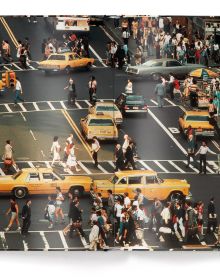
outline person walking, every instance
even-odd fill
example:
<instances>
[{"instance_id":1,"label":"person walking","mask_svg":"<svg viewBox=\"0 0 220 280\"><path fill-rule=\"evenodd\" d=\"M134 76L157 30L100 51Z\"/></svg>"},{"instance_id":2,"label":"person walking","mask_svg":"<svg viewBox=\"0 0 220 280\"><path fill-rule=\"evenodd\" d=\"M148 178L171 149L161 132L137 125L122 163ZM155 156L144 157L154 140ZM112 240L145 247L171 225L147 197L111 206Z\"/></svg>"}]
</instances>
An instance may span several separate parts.
<instances>
[{"instance_id":1,"label":"person walking","mask_svg":"<svg viewBox=\"0 0 220 280\"><path fill-rule=\"evenodd\" d=\"M95 77L93 76L92 76L88 84L89 90L89 96L90 102L94 103L93 102L93 98L95 94L96 96L97 88L97 82Z\"/></svg>"},{"instance_id":2,"label":"person walking","mask_svg":"<svg viewBox=\"0 0 220 280\"><path fill-rule=\"evenodd\" d=\"M115 171L123 170L124 168L124 156L122 148L120 144L116 144L115 151Z\"/></svg>"},{"instance_id":3,"label":"person walking","mask_svg":"<svg viewBox=\"0 0 220 280\"><path fill-rule=\"evenodd\" d=\"M54 221L55 211L56 210L54 201L52 200L51 196L48 196L48 201L47 205L45 209L45 218L48 220L50 224L48 228L51 229L52 229L54 225Z\"/></svg>"},{"instance_id":4,"label":"person walking","mask_svg":"<svg viewBox=\"0 0 220 280\"><path fill-rule=\"evenodd\" d=\"M77 167L78 164L76 159L75 150L75 146L72 142L72 144L70 144L68 148L69 150L69 154L67 159L66 166L69 170L73 171L73 168L75 168L75 171L78 172L81 170L81 169ZM65 170L66 172L66 167Z\"/></svg>"},{"instance_id":5,"label":"person walking","mask_svg":"<svg viewBox=\"0 0 220 280\"><path fill-rule=\"evenodd\" d=\"M14 222L16 222L17 226L17 231L21 230L21 229L18 217L19 210L18 205L15 200L15 198L11 198L10 201L10 207L6 213L6 215L10 215L8 214L11 213L11 217L8 225L5 229L6 232L10 230Z\"/></svg>"},{"instance_id":6,"label":"person walking","mask_svg":"<svg viewBox=\"0 0 220 280\"><path fill-rule=\"evenodd\" d=\"M193 134L189 134L188 138L187 147L187 162L186 167L188 168L190 164L190 158L194 159L193 160L194 166L196 162L195 161L195 147L196 145L195 140L195 136Z\"/></svg>"},{"instance_id":7,"label":"person walking","mask_svg":"<svg viewBox=\"0 0 220 280\"><path fill-rule=\"evenodd\" d=\"M97 168L98 164L98 152L100 149L100 145L98 140L96 136L94 136L92 140L93 140L92 145L92 150L91 150L93 161L94 159L94 163Z\"/></svg>"},{"instance_id":8,"label":"person walking","mask_svg":"<svg viewBox=\"0 0 220 280\"><path fill-rule=\"evenodd\" d=\"M58 162L61 166L61 159L60 155L61 147L58 141L58 136L54 136L53 143L51 147L51 153L53 156L53 158L51 166L53 167L55 162L58 161Z\"/></svg>"},{"instance_id":9,"label":"person walking","mask_svg":"<svg viewBox=\"0 0 220 280\"><path fill-rule=\"evenodd\" d=\"M191 85L189 87L189 93L190 105L192 108L193 109L197 106L197 102L198 96L197 92L199 91L197 84L197 81L193 79L193 81Z\"/></svg>"},{"instance_id":10,"label":"person walking","mask_svg":"<svg viewBox=\"0 0 220 280\"><path fill-rule=\"evenodd\" d=\"M113 193L111 189L110 189L108 190L107 191L108 196L107 207L107 212L109 220L110 222L111 215L113 219L114 217L114 209L115 199Z\"/></svg>"},{"instance_id":11,"label":"person walking","mask_svg":"<svg viewBox=\"0 0 220 280\"><path fill-rule=\"evenodd\" d=\"M72 238L73 238L73 231L75 230L83 237L85 237L85 235L82 228L82 210L79 209L79 201L77 200L78 201L73 201L73 202L70 209L69 216L71 218L72 224L71 222L69 237Z\"/></svg>"},{"instance_id":12,"label":"person walking","mask_svg":"<svg viewBox=\"0 0 220 280\"><path fill-rule=\"evenodd\" d=\"M216 153L210 150L205 141L202 141L202 144L199 149L195 155L196 157L199 153L200 161L200 171L199 173L200 175L203 171L205 175L206 173L206 164L207 154L208 152L212 154L215 154L216 156Z\"/></svg>"},{"instance_id":13,"label":"person walking","mask_svg":"<svg viewBox=\"0 0 220 280\"><path fill-rule=\"evenodd\" d=\"M58 223L58 221L59 215L62 219L61 224L65 224L63 211L62 207L64 199L64 197L61 191L60 187L56 187L56 194L57 194L56 198L56 202L55 207L56 205L55 216L56 220L55 223Z\"/></svg>"},{"instance_id":14,"label":"person walking","mask_svg":"<svg viewBox=\"0 0 220 280\"><path fill-rule=\"evenodd\" d=\"M64 90L67 90L67 88L69 92L68 95L68 104L71 106L75 105L76 97L77 96L76 93L76 89L74 81L70 76L68 84L65 88L64 86Z\"/></svg>"},{"instance_id":15,"label":"person walking","mask_svg":"<svg viewBox=\"0 0 220 280\"><path fill-rule=\"evenodd\" d=\"M125 94L129 94L128 95L133 93L133 84L131 80L129 78L125 87Z\"/></svg>"},{"instance_id":16,"label":"person walking","mask_svg":"<svg viewBox=\"0 0 220 280\"><path fill-rule=\"evenodd\" d=\"M161 214L163 207L162 203L161 202L158 198L154 198L154 201L151 207L151 211L150 209L151 214L150 215L149 230L152 231L154 223L155 223L156 231L157 234L161 225Z\"/></svg>"},{"instance_id":17,"label":"person walking","mask_svg":"<svg viewBox=\"0 0 220 280\"><path fill-rule=\"evenodd\" d=\"M93 225L91 231L89 235L89 243L90 241L89 250L93 251L91 250L97 251L97 246L99 239L99 232L98 221L93 221Z\"/></svg>"},{"instance_id":18,"label":"person walking","mask_svg":"<svg viewBox=\"0 0 220 280\"><path fill-rule=\"evenodd\" d=\"M127 148L125 155L125 168L129 168L128 167L129 162L132 167L134 171L136 168L134 160L133 147L134 144L133 141L129 141L129 146Z\"/></svg>"},{"instance_id":19,"label":"person walking","mask_svg":"<svg viewBox=\"0 0 220 280\"><path fill-rule=\"evenodd\" d=\"M161 109L164 105L164 97L166 93L165 85L162 81L161 83L158 83L155 88L155 92L157 99L159 109L160 107Z\"/></svg>"},{"instance_id":20,"label":"person walking","mask_svg":"<svg viewBox=\"0 0 220 280\"><path fill-rule=\"evenodd\" d=\"M175 79L173 73L169 73L169 78L168 85L170 97L171 100L175 99L174 98L174 81Z\"/></svg>"},{"instance_id":21,"label":"person walking","mask_svg":"<svg viewBox=\"0 0 220 280\"><path fill-rule=\"evenodd\" d=\"M212 229L213 232L215 232L217 225L217 217L216 210L214 202L214 198L213 196L210 200L210 201L208 205L208 212L207 210L208 217L207 234L210 234Z\"/></svg>"},{"instance_id":22,"label":"person walking","mask_svg":"<svg viewBox=\"0 0 220 280\"><path fill-rule=\"evenodd\" d=\"M31 201L32 200L28 199L22 209L22 216L21 214L23 222L21 232L21 234L26 236L27 235L30 233L28 231L31 224Z\"/></svg>"},{"instance_id":23,"label":"person walking","mask_svg":"<svg viewBox=\"0 0 220 280\"><path fill-rule=\"evenodd\" d=\"M15 95L14 106L16 106L18 101L24 102L25 101L22 97L21 99L21 95L23 95L23 91L22 88L21 83L18 77L16 77L15 91Z\"/></svg>"},{"instance_id":24,"label":"person walking","mask_svg":"<svg viewBox=\"0 0 220 280\"><path fill-rule=\"evenodd\" d=\"M4 162L4 166L3 171L7 174L9 170L14 163L13 156L13 150L11 140L6 140L6 144L4 149L4 153L2 158Z\"/></svg>"}]
</instances>

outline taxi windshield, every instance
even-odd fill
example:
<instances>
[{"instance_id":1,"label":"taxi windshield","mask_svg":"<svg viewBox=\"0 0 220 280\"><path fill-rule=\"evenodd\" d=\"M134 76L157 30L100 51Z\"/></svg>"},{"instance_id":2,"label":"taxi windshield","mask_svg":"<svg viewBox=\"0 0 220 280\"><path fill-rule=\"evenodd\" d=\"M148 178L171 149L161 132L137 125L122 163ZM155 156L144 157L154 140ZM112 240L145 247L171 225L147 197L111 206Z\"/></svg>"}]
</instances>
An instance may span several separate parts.
<instances>
[{"instance_id":1,"label":"taxi windshield","mask_svg":"<svg viewBox=\"0 0 220 280\"><path fill-rule=\"evenodd\" d=\"M114 184L116 184L119 178L115 175L111 177L110 182Z\"/></svg>"},{"instance_id":2,"label":"taxi windshield","mask_svg":"<svg viewBox=\"0 0 220 280\"><path fill-rule=\"evenodd\" d=\"M51 56L47 59L50 60L65 60L65 56L63 55L49 55Z\"/></svg>"},{"instance_id":3,"label":"taxi windshield","mask_svg":"<svg viewBox=\"0 0 220 280\"><path fill-rule=\"evenodd\" d=\"M187 116L186 119L186 121L197 121L195 122L199 121L197 122L205 121L205 122L209 121L209 116L207 115L204 116L200 115L202 116L190 115L192 116Z\"/></svg>"},{"instance_id":4,"label":"taxi windshield","mask_svg":"<svg viewBox=\"0 0 220 280\"><path fill-rule=\"evenodd\" d=\"M89 123L89 126L112 126L114 125L112 120L110 119L91 119Z\"/></svg>"},{"instance_id":5,"label":"taxi windshield","mask_svg":"<svg viewBox=\"0 0 220 280\"><path fill-rule=\"evenodd\" d=\"M118 111L118 109L114 106L97 106L96 110L98 111L102 111L100 112L105 111Z\"/></svg>"}]
</instances>

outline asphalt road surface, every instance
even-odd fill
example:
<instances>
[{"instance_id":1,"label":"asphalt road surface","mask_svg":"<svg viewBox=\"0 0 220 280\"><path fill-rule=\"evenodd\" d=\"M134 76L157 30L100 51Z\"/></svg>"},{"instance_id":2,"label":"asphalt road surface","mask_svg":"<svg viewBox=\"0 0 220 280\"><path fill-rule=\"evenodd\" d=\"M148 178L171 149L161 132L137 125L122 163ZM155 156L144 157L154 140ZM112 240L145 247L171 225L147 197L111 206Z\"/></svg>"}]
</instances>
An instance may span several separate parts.
<instances>
[{"instance_id":1,"label":"asphalt road surface","mask_svg":"<svg viewBox=\"0 0 220 280\"><path fill-rule=\"evenodd\" d=\"M16 17L6 17L7 22L17 40L28 37L31 45L32 62L27 70L22 70L16 60L16 50L12 40L3 26L0 23L0 39L7 39L11 46L14 62L3 66L2 72L9 69L14 70L21 81L24 93L25 102L14 107L14 92L10 90L0 96L0 122L1 126L0 139L0 154L3 154L5 139L11 138L15 152L15 158L19 168L37 166L51 166L50 149L54 135L59 136L59 141L62 147L69 133L74 133L74 140L78 149L76 155L82 169L78 174L86 174L92 176L111 176L114 171L113 151L115 142L101 143L101 149L99 155L100 165L96 168L93 164L89 150L89 144L82 140L81 136L80 119L88 114L88 81L93 74L98 82L97 98L101 100L113 100L123 92L128 78L124 71L109 68L105 64L105 45L111 38L99 27L92 27L89 37L90 51L91 56L95 58L95 66L90 71L80 70L75 70L71 74L76 84L77 96L76 106L70 108L67 103L67 92L63 89L67 83L69 75L62 73L54 73L47 75L42 71L37 70L38 61L42 59L41 44L44 38L55 36L43 17L39 18L37 24L29 23L26 18ZM206 206L210 198L214 195L218 214L220 216L220 200L219 177L216 173L218 167L217 156L208 155L208 167L206 176L198 174L198 169L191 166L186 169L186 141L178 131L178 119L185 109L176 101L165 100L165 105L163 109L158 108L154 93L155 83L142 79L134 79L133 84L134 92L145 96L149 109L146 117L137 115L126 117L119 131L119 142L123 142L123 135L127 134L136 140L139 157L136 163L139 169L152 169L158 172L159 176L163 178L169 178L186 179L191 185L191 192L195 200L203 200ZM83 227L86 233L85 240L76 234L73 239L63 236L61 225L56 225L54 229L49 231L47 222L43 218L44 209L48 197L41 196L32 198L32 214L31 235L26 238L22 238L19 232L14 231L7 233L3 231L8 221L5 212L8 206L9 197L0 197L0 250L87 250L89 229L88 222L92 202L89 195L81 199L80 206L83 210ZM172 250L183 249L183 244L179 242L176 236L164 236L160 239L154 234L145 229L145 243L142 247L133 249L159 250L168 249ZM208 145L215 153L220 153L219 141L217 137L208 140ZM212 244L217 240L214 235L205 237L205 244ZM58 172L65 174L63 168L59 166L54 166ZM202 245L198 240L193 240L191 244ZM68 210L68 203L66 199L65 204L65 214ZM2 163L0 163L0 174L4 175L2 168ZM19 206L24 205L24 200L20 200ZM12 167L11 174L15 172ZM110 247L113 248L113 241Z\"/></svg>"}]
</instances>

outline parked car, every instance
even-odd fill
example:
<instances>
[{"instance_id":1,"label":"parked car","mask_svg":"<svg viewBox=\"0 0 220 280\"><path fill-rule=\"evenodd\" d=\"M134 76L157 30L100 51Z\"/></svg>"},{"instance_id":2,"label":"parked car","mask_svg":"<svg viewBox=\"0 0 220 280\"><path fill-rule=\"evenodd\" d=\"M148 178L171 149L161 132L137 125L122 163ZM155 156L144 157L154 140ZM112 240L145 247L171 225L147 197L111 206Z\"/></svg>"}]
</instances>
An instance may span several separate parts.
<instances>
[{"instance_id":1,"label":"parked car","mask_svg":"<svg viewBox=\"0 0 220 280\"><path fill-rule=\"evenodd\" d=\"M161 200L171 199L170 200L187 198L191 196L189 191L190 187L186 180L176 179L163 179L159 178L156 172L152 170L128 170L124 171L115 172L115 174L112 178L103 180L94 180L91 190L91 195L93 196L97 193L101 193L104 199L108 198L107 190L111 189L115 195L119 195L123 196L124 192L128 192L130 198L133 199L136 195L136 189L140 188L143 194L148 200L152 200L156 197Z\"/></svg>"},{"instance_id":2,"label":"parked car","mask_svg":"<svg viewBox=\"0 0 220 280\"><path fill-rule=\"evenodd\" d=\"M25 168L12 175L0 176L0 194L12 194L18 198L23 198L28 195L41 194L56 194L56 187L60 187L63 193L66 193L70 192L79 196L82 196L84 192L89 192L91 187L92 179L87 176L64 176L59 174L51 168Z\"/></svg>"},{"instance_id":3,"label":"parked car","mask_svg":"<svg viewBox=\"0 0 220 280\"><path fill-rule=\"evenodd\" d=\"M214 136L215 130L214 132L214 128L209 122L209 113L206 111L186 111L183 116L182 115L179 119L179 129L185 137L187 132L187 129L190 125L194 130L195 128L195 135L200 136L205 136L210 137Z\"/></svg>"},{"instance_id":4,"label":"parked car","mask_svg":"<svg viewBox=\"0 0 220 280\"><path fill-rule=\"evenodd\" d=\"M57 53L49 55L49 57L45 60L41 61L38 66L38 69L43 70L47 73L49 72L56 71L60 71L64 70L68 73L72 70L76 68L85 68L90 69L94 63L94 59L93 58L81 57L76 54L77 53L70 52L67 52L63 53Z\"/></svg>"},{"instance_id":5,"label":"parked car","mask_svg":"<svg viewBox=\"0 0 220 280\"><path fill-rule=\"evenodd\" d=\"M104 114L109 116L113 118L113 119L117 125L122 123L123 122L123 118L121 113L119 109L114 103L112 100L112 102L108 101L109 102L95 102L97 103L93 106L90 106L88 110L89 113L92 114Z\"/></svg>"},{"instance_id":6,"label":"parked car","mask_svg":"<svg viewBox=\"0 0 220 280\"><path fill-rule=\"evenodd\" d=\"M162 59L155 59L149 60L146 62L140 65L136 66L128 66L126 70L127 74L132 74L133 76L149 78L155 81L159 81L161 76L162 75L166 77L172 72L173 73L174 73L177 78L182 79L193 70L197 69L198 68L205 68L205 66L198 64L186 64L184 65L174 59L164 58Z\"/></svg>"},{"instance_id":7,"label":"parked car","mask_svg":"<svg viewBox=\"0 0 220 280\"><path fill-rule=\"evenodd\" d=\"M81 118L80 123L82 129L82 133L86 140L90 140L95 136L100 140L117 140L118 138L118 130L116 125L112 117L108 115L100 114L88 114L86 118Z\"/></svg>"},{"instance_id":8,"label":"parked car","mask_svg":"<svg viewBox=\"0 0 220 280\"><path fill-rule=\"evenodd\" d=\"M121 111L123 114L138 113L144 113L146 114L148 110L145 98L144 97L140 95L136 95L132 94L127 95L123 93L116 99L115 103Z\"/></svg>"}]
</instances>

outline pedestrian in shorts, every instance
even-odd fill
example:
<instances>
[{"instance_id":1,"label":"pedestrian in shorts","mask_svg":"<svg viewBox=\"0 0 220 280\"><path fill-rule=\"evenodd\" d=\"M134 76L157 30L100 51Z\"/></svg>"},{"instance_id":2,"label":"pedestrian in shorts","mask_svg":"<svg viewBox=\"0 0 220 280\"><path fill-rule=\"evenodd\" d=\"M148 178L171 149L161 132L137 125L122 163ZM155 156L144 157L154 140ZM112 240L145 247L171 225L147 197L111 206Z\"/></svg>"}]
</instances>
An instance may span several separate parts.
<instances>
[{"instance_id":1,"label":"pedestrian in shorts","mask_svg":"<svg viewBox=\"0 0 220 280\"><path fill-rule=\"evenodd\" d=\"M56 208L55 213L56 223L58 223L58 221L59 215L62 219L61 224L65 224L63 211L62 207L64 199L63 195L61 191L60 187L56 187L56 191L57 195L56 200Z\"/></svg>"},{"instance_id":2,"label":"pedestrian in shorts","mask_svg":"<svg viewBox=\"0 0 220 280\"><path fill-rule=\"evenodd\" d=\"M15 200L15 198L11 198L10 201L10 207L6 213L6 215L10 215L8 214L11 213L11 216L10 221L8 225L5 229L6 232L10 230L14 222L16 222L17 226L17 230L19 231L21 229L18 217L19 210L18 205Z\"/></svg>"},{"instance_id":3,"label":"pedestrian in shorts","mask_svg":"<svg viewBox=\"0 0 220 280\"><path fill-rule=\"evenodd\" d=\"M55 208L56 210L54 203L54 202L51 197L52 196L48 196L48 203L45 209L45 216L48 220L50 224L48 228L51 229L53 228L54 224Z\"/></svg>"}]
</instances>

